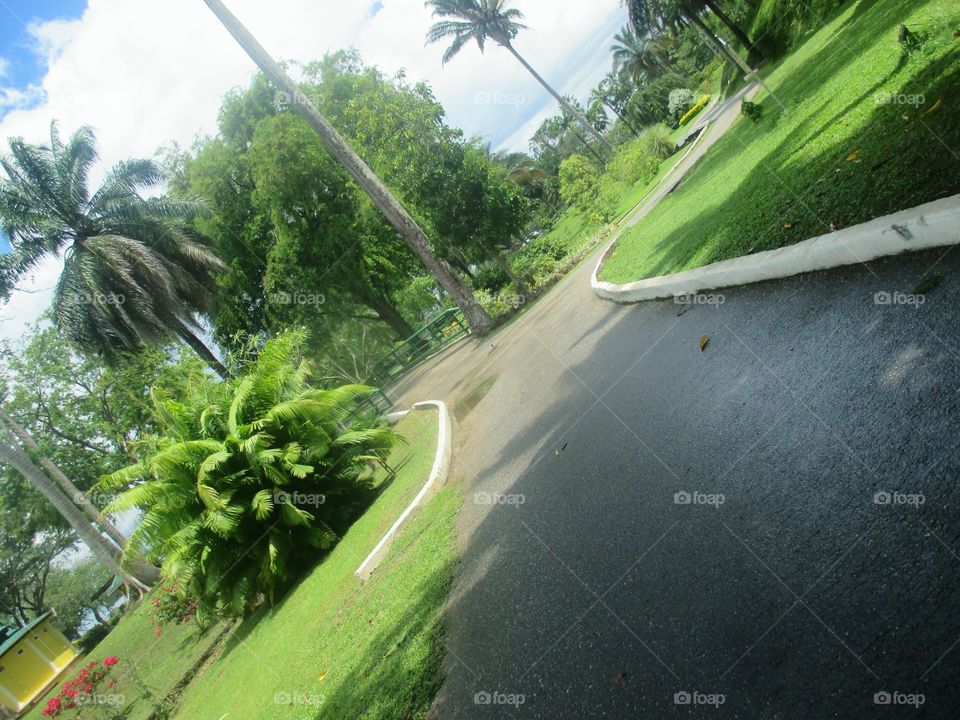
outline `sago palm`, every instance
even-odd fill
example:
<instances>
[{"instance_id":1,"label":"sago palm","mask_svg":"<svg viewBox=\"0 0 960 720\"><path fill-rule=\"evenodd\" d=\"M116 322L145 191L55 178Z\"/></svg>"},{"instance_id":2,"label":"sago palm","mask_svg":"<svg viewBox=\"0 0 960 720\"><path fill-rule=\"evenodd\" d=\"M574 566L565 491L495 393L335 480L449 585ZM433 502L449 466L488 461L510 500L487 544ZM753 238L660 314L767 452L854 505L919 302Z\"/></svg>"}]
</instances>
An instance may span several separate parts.
<instances>
[{"instance_id":1,"label":"sago palm","mask_svg":"<svg viewBox=\"0 0 960 720\"><path fill-rule=\"evenodd\" d=\"M0 296L9 297L19 279L47 257L63 254L64 268L54 290L53 309L57 327L80 348L111 357L124 350L136 350L144 345L181 338L221 375L226 375L221 363L197 336L195 315L208 313L212 306L214 285L210 272L226 269L204 240L186 228L189 221L204 209L200 202L144 198L141 193L162 181L161 169L149 159L120 162L108 173L101 187L91 194L88 188L88 175L97 158L94 132L83 126L64 143L52 123L49 146L31 145L16 137L9 141L10 155L0 161L7 178L0 180L0 228L10 240L12 252L0 258Z\"/></svg>"},{"instance_id":2,"label":"sago palm","mask_svg":"<svg viewBox=\"0 0 960 720\"><path fill-rule=\"evenodd\" d=\"M426 5L438 21L429 29L426 37L428 44L447 39L452 39L443 57L444 64L450 61L471 41L475 41L482 52L488 39L507 49L524 67L586 130L611 151L613 147L590 123L583 114L574 108L550 85L533 68L514 47L512 43L519 31L527 27L521 23L523 15L519 10L507 7L506 0L427 0Z\"/></svg>"},{"instance_id":3,"label":"sago palm","mask_svg":"<svg viewBox=\"0 0 960 720\"><path fill-rule=\"evenodd\" d=\"M316 389L309 384L313 365L300 357L304 343L303 333L289 333L268 342L245 376L209 387L187 403L156 397L157 414L167 432L147 459L104 478L103 486L129 488L105 510L109 513L139 507L144 517L125 548L128 554L142 554L161 563L163 575L200 603L201 620L214 614L241 615L253 609L262 597L272 599L321 556L349 526L373 496L369 465L383 460L400 439L391 429L358 422L348 427L349 416L373 390L353 384L333 389Z\"/></svg>"}]
</instances>

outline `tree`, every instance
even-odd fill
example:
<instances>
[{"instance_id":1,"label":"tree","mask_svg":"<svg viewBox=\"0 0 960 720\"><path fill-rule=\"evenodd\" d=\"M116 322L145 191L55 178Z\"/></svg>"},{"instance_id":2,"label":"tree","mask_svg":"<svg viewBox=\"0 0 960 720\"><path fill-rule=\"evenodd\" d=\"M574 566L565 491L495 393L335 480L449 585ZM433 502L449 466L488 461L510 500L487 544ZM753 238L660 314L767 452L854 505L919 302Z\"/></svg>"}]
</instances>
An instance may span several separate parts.
<instances>
[{"instance_id":1,"label":"tree","mask_svg":"<svg viewBox=\"0 0 960 720\"><path fill-rule=\"evenodd\" d=\"M645 80L654 80L662 74L667 59L658 40L647 36L641 36L632 28L625 25L615 37L611 50L613 57L614 71L625 73L638 84Z\"/></svg>"},{"instance_id":2,"label":"tree","mask_svg":"<svg viewBox=\"0 0 960 720\"><path fill-rule=\"evenodd\" d=\"M634 137L639 135L638 130L628 120L624 115L622 111L622 104L618 102L616 84L616 71L610 71L591 92L591 101L594 103L602 103L612 110L620 122L623 123Z\"/></svg>"},{"instance_id":3,"label":"tree","mask_svg":"<svg viewBox=\"0 0 960 720\"><path fill-rule=\"evenodd\" d=\"M506 48L541 85L559 102L563 109L576 118L580 125L610 151L614 150L612 145L592 126L583 113L577 110L537 73L513 45L512 41L525 26L519 22L524 16L518 9L506 7L506 0L427 0L427 6L432 8L434 18L441 18L427 32L427 43L434 43L449 38L453 38L443 57L444 65L455 56L473 39L482 52L488 39Z\"/></svg>"},{"instance_id":4,"label":"tree","mask_svg":"<svg viewBox=\"0 0 960 720\"><path fill-rule=\"evenodd\" d=\"M203 0L223 25L274 84L291 99L294 109L301 115L377 207L404 238L412 250L462 310L474 333L482 336L492 328L492 320L475 299L469 287L458 278L446 262L432 253L426 234L383 183L370 169L285 72L220 0Z\"/></svg>"},{"instance_id":5,"label":"tree","mask_svg":"<svg viewBox=\"0 0 960 720\"><path fill-rule=\"evenodd\" d=\"M198 619L202 624L214 614L243 615L254 609L261 594L273 600L343 534L374 496L369 465L383 461L400 440L389 426L374 427L355 413L359 403L370 397L374 389L354 384L326 390L312 386L313 364L303 357L305 334L294 331L269 340L243 377L201 388L181 402L157 395L157 412L165 426L152 451L141 461L103 479L108 487L129 488L107 508L116 511L139 507L145 518L131 537L126 552L142 553L163 563L163 577L173 580L184 594L199 600Z\"/></svg>"},{"instance_id":6,"label":"tree","mask_svg":"<svg viewBox=\"0 0 960 720\"><path fill-rule=\"evenodd\" d=\"M30 486L48 500L73 529L94 555L111 573L121 578L125 583L143 591L149 588L122 568L120 562L120 549L108 541L61 490L35 465L27 454L4 432L0 431L0 462L16 471L25 479Z\"/></svg>"},{"instance_id":7,"label":"tree","mask_svg":"<svg viewBox=\"0 0 960 720\"><path fill-rule=\"evenodd\" d=\"M102 186L91 195L87 187L88 174L97 157L93 130L83 126L64 144L53 122L49 146L33 146L16 137L9 141L10 155L0 160L7 177L0 182L0 228L10 240L13 251L0 259L0 296L9 297L17 280L47 256L63 253L64 267L54 292L53 309L57 327L78 347L113 359L123 350L134 350L178 337L199 354L222 377L227 371L196 334L195 313L208 313L213 303L211 271L226 269L201 238L185 228L185 222L204 210L197 202L142 198L140 192L155 186L163 177L160 168L149 160L122 161L111 170Z\"/></svg>"},{"instance_id":8,"label":"tree","mask_svg":"<svg viewBox=\"0 0 960 720\"><path fill-rule=\"evenodd\" d=\"M98 624L107 626L109 609L98 596L98 592L112 581L112 576L105 572L100 564L89 557L68 566L54 565L50 570L47 582L46 605L56 611L59 624L67 635L74 638L79 637L86 622L91 618Z\"/></svg>"}]
</instances>

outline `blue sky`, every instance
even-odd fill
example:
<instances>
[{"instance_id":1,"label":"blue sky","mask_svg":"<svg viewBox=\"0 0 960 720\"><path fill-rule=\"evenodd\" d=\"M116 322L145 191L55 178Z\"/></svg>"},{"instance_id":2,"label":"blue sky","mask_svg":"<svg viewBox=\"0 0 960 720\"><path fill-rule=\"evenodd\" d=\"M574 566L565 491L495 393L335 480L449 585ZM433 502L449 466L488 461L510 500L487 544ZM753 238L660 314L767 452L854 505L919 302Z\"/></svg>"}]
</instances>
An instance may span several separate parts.
<instances>
[{"instance_id":1,"label":"blue sky","mask_svg":"<svg viewBox=\"0 0 960 720\"><path fill-rule=\"evenodd\" d=\"M0 58L6 61L6 77L2 84L22 88L41 82L45 69L45 65L33 49L35 44L28 33L27 25L36 20L49 20L63 18L78 18L87 4L85 0L0 0ZM0 107L0 118L4 110Z\"/></svg>"}]
</instances>

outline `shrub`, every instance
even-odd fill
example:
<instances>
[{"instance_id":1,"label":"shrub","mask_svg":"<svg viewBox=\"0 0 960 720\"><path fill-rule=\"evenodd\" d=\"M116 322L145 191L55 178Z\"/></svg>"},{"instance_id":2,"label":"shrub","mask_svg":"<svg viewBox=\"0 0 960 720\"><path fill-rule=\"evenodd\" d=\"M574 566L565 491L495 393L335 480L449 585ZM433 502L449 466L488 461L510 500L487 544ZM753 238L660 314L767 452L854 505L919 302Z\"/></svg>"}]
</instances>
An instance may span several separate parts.
<instances>
[{"instance_id":1,"label":"shrub","mask_svg":"<svg viewBox=\"0 0 960 720\"><path fill-rule=\"evenodd\" d=\"M130 487L105 510L112 513L138 507L143 513L142 521L129 539L125 553L133 557L139 553L160 563L165 580L176 584L184 596L198 599L197 620L204 626L214 613L233 617L251 612L265 597L272 601L328 549L372 499L371 461L383 461L400 438L388 427L349 426L351 415L374 390L358 384L323 390L310 386L312 364L301 357L306 333L293 331L266 342L259 356L243 376L203 388L196 396L182 403L154 394L157 420L167 435L155 440L152 452L142 461L104 478L102 487Z\"/></svg>"},{"instance_id":2,"label":"shrub","mask_svg":"<svg viewBox=\"0 0 960 720\"><path fill-rule=\"evenodd\" d=\"M763 109L761 105L747 100L743 98L741 106L741 113L755 123L759 123L762 119L763 113Z\"/></svg>"},{"instance_id":3,"label":"shrub","mask_svg":"<svg viewBox=\"0 0 960 720\"><path fill-rule=\"evenodd\" d=\"M600 174L595 166L582 155L572 155L561 163L559 171L560 188L561 196L566 203L573 206L577 211L596 224L608 222L614 214L614 207L610 204L606 195L601 192Z\"/></svg>"},{"instance_id":4,"label":"shrub","mask_svg":"<svg viewBox=\"0 0 960 720\"><path fill-rule=\"evenodd\" d=\"M676 118L688 110L693 102L694 94L690 89L684 88L678 88L670 91L668 102L668 111L671 118Z\"/></svg>"},{"instance_id":5,"label":"shrub","mask_svg":"<svg viewBox=\"0 0 960 720\"><path fill-rule=\"evenodd\" d=\"M709 94L705 94L687 112L679 121L679 125L683 126L686 124L702 111L709 101L711 97Z\"/></svg>"}]
</instances>

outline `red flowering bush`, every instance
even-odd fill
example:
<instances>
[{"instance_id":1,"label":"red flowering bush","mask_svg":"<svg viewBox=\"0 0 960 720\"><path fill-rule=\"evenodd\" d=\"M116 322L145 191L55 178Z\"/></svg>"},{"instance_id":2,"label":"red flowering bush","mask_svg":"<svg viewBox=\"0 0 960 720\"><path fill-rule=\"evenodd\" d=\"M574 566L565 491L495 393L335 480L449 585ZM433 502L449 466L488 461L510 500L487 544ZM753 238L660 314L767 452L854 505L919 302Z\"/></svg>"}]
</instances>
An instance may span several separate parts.
<instances>
[{"instance_id":1,"label":"red flowering bush","mask_svg":"<svg viewBox=\"0 0 960 720\"><path fill-rule=\"evenodd\" d=\"M115 704L122 701L122 696L107 695L103 693L104 689L113 689L116 681L110 677L111 668L119 662L117 656L111 656L98 663L92 660L71 679L65 682L58 695L48 700L42 713L44 717L54 718L69 710L77 712L85 705Z\"/></svg>"},{"instance_id":2,"label":"red flowering bush","mask_svg":"<svg viewBox=\"0 0 960 720\"><path fill-rule=\"evenodd\" d=\"M175 583L168 586L161 586L152 598L153 612L153 623L157 637L161 635L162 626L168 623L183 624L191 621L197 612L198 604L196 600L185 597L181 594L178 587Z\"/></svg>"}]
</instances>

